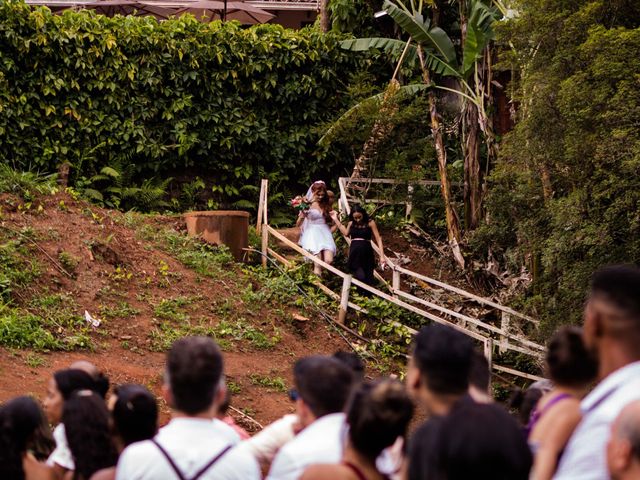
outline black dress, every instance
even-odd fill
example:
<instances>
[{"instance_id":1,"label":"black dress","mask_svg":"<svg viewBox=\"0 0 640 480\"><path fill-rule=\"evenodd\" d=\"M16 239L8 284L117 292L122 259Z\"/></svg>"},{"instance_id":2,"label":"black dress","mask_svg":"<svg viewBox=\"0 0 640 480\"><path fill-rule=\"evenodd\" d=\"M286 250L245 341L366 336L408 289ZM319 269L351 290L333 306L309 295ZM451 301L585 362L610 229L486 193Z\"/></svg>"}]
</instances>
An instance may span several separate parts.
<instances>
[{"instance_id":1,"label":"black dress","mask_svg":"<svg viewBox=\"0 0 640 480\"><path fill-rule=\"evenodd\" d=\"M350 231L351 243L347 265L355 278L369 285L374 285L374 276L375 260L374 251L371 243L372 235L372 229L367 225L357 225L352 223Z\"/></svg>"}]
</instances>

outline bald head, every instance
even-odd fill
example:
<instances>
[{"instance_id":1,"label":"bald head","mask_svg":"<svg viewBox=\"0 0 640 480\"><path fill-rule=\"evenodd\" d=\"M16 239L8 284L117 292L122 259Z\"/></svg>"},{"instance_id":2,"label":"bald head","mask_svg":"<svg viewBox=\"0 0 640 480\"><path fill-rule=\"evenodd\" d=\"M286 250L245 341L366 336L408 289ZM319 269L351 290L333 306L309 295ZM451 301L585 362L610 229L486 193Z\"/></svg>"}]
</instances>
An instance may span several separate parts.
<instances>
[{"instance_id":1,"label":"bald head","mask_svg":"<svg viewBox=\"0 0 640 480\"><path fill-rule=\"evenodd\" d=\"M611 437L607 449L607 461L610 473L612 479L617 480L635 479L640 477L640 401L635 401L625 407L613 423Z\"/></svg>"},{"instance_id":2,"label":"bald head","mask_svg":"<svg viewBox=\"0 0 640 480\"><path fill-rule=\"evenodd\" d=\"M98 368L92 363L86 360L80 360L71 364L69 367L71 369L81 370L90 375L94 379L98 377L100 373Z\"/></svg>"},{"instance_id":3,"label":"bald head","mask_svg":"<svg viewBox=\"0 0 640 480\"><path fill-rule=\"evenodd\" d=\"M635 401L624 408L614 423L613 431L613 435L622 440L628 441L632 450L632 455L640 462L640 401Z\"/></svg>"},{"instance_id":4,"label":"bald head","mask_svg":"<svg viewBox=\"0 0 640 480\"><path fill-rule=\"evenodd\" d=\"M110 386L108 378L100 371L96 365L86 360L79 360L70 365L69 369L80 370L88 374L92 378L95 383L95 391L105 398Z\"/></svg>"}]
</instances>

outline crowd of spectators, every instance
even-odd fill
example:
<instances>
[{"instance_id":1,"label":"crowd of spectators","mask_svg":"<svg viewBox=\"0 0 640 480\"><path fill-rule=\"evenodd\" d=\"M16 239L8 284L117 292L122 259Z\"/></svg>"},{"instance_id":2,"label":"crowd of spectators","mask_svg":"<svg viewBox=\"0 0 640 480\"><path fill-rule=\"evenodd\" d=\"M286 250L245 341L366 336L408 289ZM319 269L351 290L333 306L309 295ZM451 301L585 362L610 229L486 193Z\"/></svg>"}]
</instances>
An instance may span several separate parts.
<instances>
[{"instance_id":1,"label":"crowd of spectators","mask_svg":"<svg viewBox=\"0 0 640 480\"><path fill-rule=\"evenodd\" d=\"M154 395L141 385L120 385L111 389L107 378L90 362L77 362L52 374L42 404L26 395L9 400L0 407L0 479L103 480L249 480L265 478L269 480L375 480L382 479L437 480L480 479L503 480L640 479L640 268L633 266L611 266L594 273L585 307L583 328L563 327L549 340L546 358L548 380L534 383L510 404L517 412L492 400L490 367L468 336L453 328L436 324L423 327L414 338L403 383L393 378L368 379L363 364L355 354L339 352L332 356L318 355L298 359L293 368L292 411L251 437L227 415L230 399L225 383L223 354L213 340L205 337L186 337L175 342L167 354L162 396L172 412L170 422L158 429L158 403Z\"/></svg>"}]
</instances>

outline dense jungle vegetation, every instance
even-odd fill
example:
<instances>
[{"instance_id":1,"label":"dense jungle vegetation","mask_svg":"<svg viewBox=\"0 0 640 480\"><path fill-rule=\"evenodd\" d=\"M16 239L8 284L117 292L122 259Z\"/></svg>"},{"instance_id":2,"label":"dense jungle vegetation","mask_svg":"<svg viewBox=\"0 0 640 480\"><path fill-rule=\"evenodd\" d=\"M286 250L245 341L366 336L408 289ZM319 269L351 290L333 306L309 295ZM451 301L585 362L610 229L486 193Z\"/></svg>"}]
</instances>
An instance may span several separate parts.
<instances>
[{"instance_id":1,"label":"dense jungle vegetation","mask_svg":"<svg viewBox=\"0 0 640 480\"><path fill-rule=\"evenodd\" d=\"M590 273L602 264L640 261L640 4L633 0L435 0L422 3L368 0L329 0L332 30L323 34L317 26L294 32L273 24L244 28L234 23L201 24L189 18L159 23L150 18L105 18L85 12L58 15L11 0L0 5L0 157L15 169L53 173L66 163L71 187L102 205L124 209L180 211L191 208L255 208L259 178L271 178L273 222L284 224L294 216L284 206L313 179L322 178L336 188L336 178L360 166L364 176L440 180L441 188L416 189L411 220L461 254L467 271L493 265L492 285L498 289L506 276L522 276L515 301L550 327L579 320Z\"/></svg>"}]
</instances>

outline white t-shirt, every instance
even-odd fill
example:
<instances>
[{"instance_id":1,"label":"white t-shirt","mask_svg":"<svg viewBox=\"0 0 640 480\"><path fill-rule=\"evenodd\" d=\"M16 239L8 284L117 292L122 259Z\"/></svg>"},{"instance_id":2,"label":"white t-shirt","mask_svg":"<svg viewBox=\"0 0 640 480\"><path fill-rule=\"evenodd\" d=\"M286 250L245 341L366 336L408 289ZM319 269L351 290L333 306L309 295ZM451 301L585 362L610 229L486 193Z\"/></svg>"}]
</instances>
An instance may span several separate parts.
<instances>
[{"instance_id":1,"label":"white t-shirt","mask_svg":"<svg viewBox=\"0 0 640 480\"><path fill-rule=\"evenodd\" d=\"M247 448L261 464L268 464L272 462L275 456L282 446L286 444L295 437L294 426L298 419L297 415L293 414L288 414L268 425L262 430L249 439L242 442L242 448Z\"/></svg>"},{"instance_id":2,"label":"white t-shirt","mask_svg":"<svg viewBox=\"0 0 640 480\"><path fill-rule=\"evenodd\" d=\"M54 450L47 459L46 464L50 466L58 465L68 470L75 470L75 465L72 454L68 445L64 424L60 423L53 431L53 435L56 445Z\"/></svg>"},{"instance_id":3,"label":"white t-shirt","mask_svg":"<svg viewBox=\"0 0 640 480\"><path fill-rule=\"evenodd\" d=\"M261 477L258 463L252 455L235 447L241 442L238 434L230 427L217 419L213 420L183 417L173 419L157 433L155 439L169 454L184 477L190 478L228 446L234 446L200 477L200 480L259 480ZM179 478L168 461L155 444L148 440L132 444L124 450L117 465L116 480L173 480Z\"/></svg>"},{"instance_id":4,"label":"white t-shirt","mask_svg":"<svg viewBox=\"0 0 640 480\"><path fill-rule=\"evenodd\" d=\"M338 463L341 459L343 450L343 436L346 432L345 427L345 413L336 413L321 417L308 426L293 439L282 447L276 456L269 472L267 480L295 480L301 477L307 467L314 464Z\"/></svg>"},{"instance_id":5,"label":"white t-shirt","mask_svg":"<svg viewBox=\"0 0 640 480\"><path fill-rule=\"evenodd\" d=\"M612 424L624 407L633 401L640 400L640 362L634 362L614 372L600 382L594 390L581 402L582 420L577 427L569 441L559 464L554 480L605 480L610 478L608 472L606 460L606 447L611 431Z\"/></svg>"}]
</instances>

